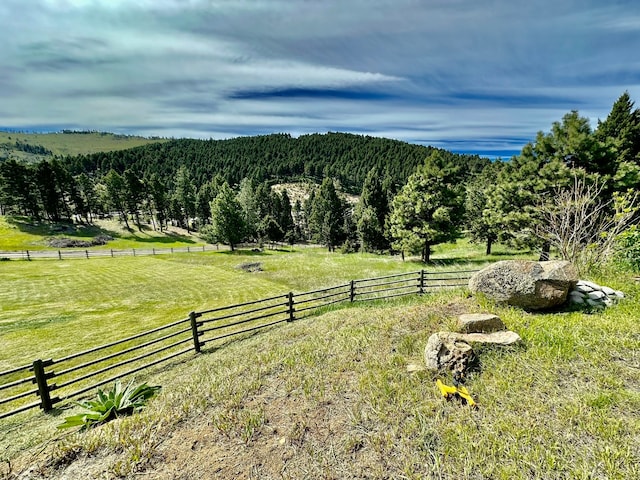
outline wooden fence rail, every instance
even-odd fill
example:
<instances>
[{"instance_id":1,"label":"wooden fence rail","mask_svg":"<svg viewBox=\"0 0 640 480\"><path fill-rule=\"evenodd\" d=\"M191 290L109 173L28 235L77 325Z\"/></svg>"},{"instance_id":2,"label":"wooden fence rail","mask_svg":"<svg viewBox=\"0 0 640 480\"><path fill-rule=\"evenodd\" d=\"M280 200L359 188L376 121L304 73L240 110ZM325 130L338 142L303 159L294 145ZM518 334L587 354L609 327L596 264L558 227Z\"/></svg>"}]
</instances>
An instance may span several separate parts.
<instances>
[{"instance_id":1,"label":"wooden fence rail","mask_svg":"<svg viewBox=\"0 0 640 480\"><path fill-rule=\"evenodd\" d=\"M138 248L124 249L106 249L102 248L94 249L74 249L40 250L0 251L0 260L26 260L28 261L42 259L58 260L73 259L82 259L130 256L144 256L168 254L181 253L190 253L211 251L215 251L219 250L219 245L202 245L200 246L172 247L168 248L152 248L142 249Z\"/></svg>"},{"instance_id":2,"label":"wooden fence rail","mask_svg":"<svg viewBox=\"0 0 640 480\"><path fill-rule=\"evenodd\" d=\"M206 344L211 351L223 345L225 339L309 316L337 303L370 301L424 293L428 290L465 285L474 269L445 272L421 271L351 281L348 283L298 294L289 293L258 300L191 313L184 319L57 359L37 359L31 364L0 372L0 419L39 407L46 412L50 411L58 404L80 396L91 390L120 378L168 361L190 352L199 353ZM39 396L38 401L28 403L29 397Z\"/></svg>"}]
</instances>

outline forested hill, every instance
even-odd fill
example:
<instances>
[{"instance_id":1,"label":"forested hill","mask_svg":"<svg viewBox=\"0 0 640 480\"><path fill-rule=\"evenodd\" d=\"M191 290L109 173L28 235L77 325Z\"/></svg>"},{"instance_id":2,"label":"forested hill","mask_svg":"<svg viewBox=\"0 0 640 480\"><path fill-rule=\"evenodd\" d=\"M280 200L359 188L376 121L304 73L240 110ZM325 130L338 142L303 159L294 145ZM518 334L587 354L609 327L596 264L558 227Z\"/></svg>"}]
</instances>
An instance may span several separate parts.
<instances>
[{"instance_id":1,"label":"forested hill","mask_svg":"<svg viewBox=\"0 0 640 480\"><path fill-rule=\"evenodd\" d=\"M141 177L156 173L163 181L170 181L182 165L186 166L195 184L199 186L219 174L232 185L247 177L260 181L278 181L302 179L313 179L319 181L324 177L331 177L339 180L346 191L359 193L367 173L374 167L401 185L430 154L437 149L388 139L341 133L307 134L294 139L288 134L277 134L220 140L177 139L164 143L151 144L126 150L66 157L64 162L72 174L99 172L105 174L112 169L120 173L130 169ZM470 173L479 172L490 160L474 155L461 155L441 150L453 163L463 166L463 171Z\"/></svg>"}]
</instances>

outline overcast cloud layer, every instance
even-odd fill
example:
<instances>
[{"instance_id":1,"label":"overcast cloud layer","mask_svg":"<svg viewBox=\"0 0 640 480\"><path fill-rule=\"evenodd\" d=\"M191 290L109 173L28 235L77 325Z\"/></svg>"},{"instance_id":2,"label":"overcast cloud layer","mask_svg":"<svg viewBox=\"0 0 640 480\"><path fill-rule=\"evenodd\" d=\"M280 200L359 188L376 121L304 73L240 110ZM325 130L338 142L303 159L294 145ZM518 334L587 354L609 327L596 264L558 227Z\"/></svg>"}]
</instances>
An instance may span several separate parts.
<instances>
[{"instance_id":1,"label":"overcast cloud layer","mask_svg":"<svg viewBox=\"0 0 640 480\"><path fill-rule=\"evenodd\" d=\"M0 5L0 128L39 131L78 129L171 137L220 138L278 132L303 133L340 131L388 137L460 151L508 157L573 108L592 120L592 128L607 115L613 102L626 90L640 102L640 5L639 1L549 0L143 0L1 0Z\"/></svg>"}]
</instances>

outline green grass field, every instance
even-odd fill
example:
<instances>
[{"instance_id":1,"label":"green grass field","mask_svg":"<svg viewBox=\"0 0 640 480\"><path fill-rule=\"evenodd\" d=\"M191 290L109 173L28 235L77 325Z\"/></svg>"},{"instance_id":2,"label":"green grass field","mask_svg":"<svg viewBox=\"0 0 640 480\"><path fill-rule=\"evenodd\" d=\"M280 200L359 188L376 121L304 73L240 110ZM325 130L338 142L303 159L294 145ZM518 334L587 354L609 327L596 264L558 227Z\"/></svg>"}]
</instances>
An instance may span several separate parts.
<instances>
[{"instance_id":1,"label":"green grass field","mask_svg":"<svg viewBox=\"0 0 640 480\"><path fill-rule=\"evenodd\" d=\"M0 461L0 479L37 465L33 478L224 478L593 479L626 479L640 476L640 328L638 321L640 286L625 272L604 272L594 280L627 293L623 302L604 311L532 314L470 298L464 289L339 308L231 342L226 347L141 374L137 378L164 387L143 413L115 421L86 433L59 433L55 427L63 418L33 411L0 421ZM417 270L423 265L396 257L331 254L316 248L298 248L291 252L214 252L145 257L0 262L0 370L32 361L36 357L59 356L185 317L188 312L292 291L301 292L347 280ZM520 346L478 348L482 368L466 384L480 406L475 410L442 400L434 384L435 376L428 372L408 373L408 364L421 364L425 341L435 331L453 328L457 314L483 311L496 313L524 339ZM483 248L462 241L437 247L432 268L445 269L457 264L478 266L513 254L501 248L490 259L482 254ZM262 272L246 273L236 267L243 262L262 262Z\"/></svg>"},{"instance_id":2,"label":"green grass field","mask_svg":"<svg viewBox=\"0 0 640 480\"><path fill-rule=\"evenodd\" d=\"M107 235L113 238L107 245L90 247L88 249L100 249L163 248L193 246L204 245L203 241L195 236L186 234L186 231L171 228L163 233L154 230L147 225L143 225L142 231L132 226L131 230L126 230L123 225L115 220L97 220L91 225L76 224L68 223L54 224L45 221L36 222L20 217L12 217L0 216L0 251L48 250L58 250L48 246L47 240L51 238L58 238L62 237L89 241L99 235Z\"/></svg>"},{"instance_id":3,"label":"green grass field","mask_svg":"<svg viewBox=\"0 0 640 480\"><path fill-rule=\"evenodd\" d=\"M7 157L12 157L29 160L39 160L48 156L30 154L15 148L15 142L19 142L35 146L41 146L52 152L52 154L61 156L87 154L127 149L151 143L167 141L166 139L153 139L141 137L120 135L108 133L22 133L0 132L0 156Z\"/></svg>"}]
</instances>

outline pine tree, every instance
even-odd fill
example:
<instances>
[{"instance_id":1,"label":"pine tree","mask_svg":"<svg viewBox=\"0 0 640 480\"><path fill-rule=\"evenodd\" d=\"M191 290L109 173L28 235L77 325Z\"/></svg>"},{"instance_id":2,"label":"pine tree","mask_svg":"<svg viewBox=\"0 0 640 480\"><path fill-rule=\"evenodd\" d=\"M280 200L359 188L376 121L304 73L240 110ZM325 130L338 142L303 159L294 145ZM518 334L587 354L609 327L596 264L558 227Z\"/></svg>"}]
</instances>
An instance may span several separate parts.
<instances>
[{"instance_id":1,"label":"pine tree","mask_svg":"<svg viewBox=\"0 0 640 480\"><path fill-rule=\"evenodd\" d=\"M388 192L384 188L379 169L375 168L370 170L365 179L359 203L357 207L355 215L358 235L359 235L362 247L366 251L382 251L388 249L390 245L387 238L385 225L389 212Z\"/></svg>"},{"instance_id":2,"label":"pine tree","mask_svg":"<svg viewBox=\"0 0 640 480\"><path fill-rule=\"evenodd\" d=\"M461 186L455 180L458 172L451 164L447 165L443 158L436 153L431 155L424 164L412 175L393 201L390 228L394 248L402 252L421 253L422 262L430 262L431 246L441 243L454 240L459 237L463 210L463 200Z\"/></svg>"},{"instance_id":3,"label":"pine tree","mask_svg":"<svg viewBox=\"0 0 640 480\"><path fill-rule=\"evenodd\" d=\"M237 199L235 194L226 182L221 186L218 194L211 204L212 220L212 230L216 239L221 242L229 244L232 251L235 249L235 245L243 239L245 234L245 223L243 218L241 206Z\"/></svg>"}]
</instances>

